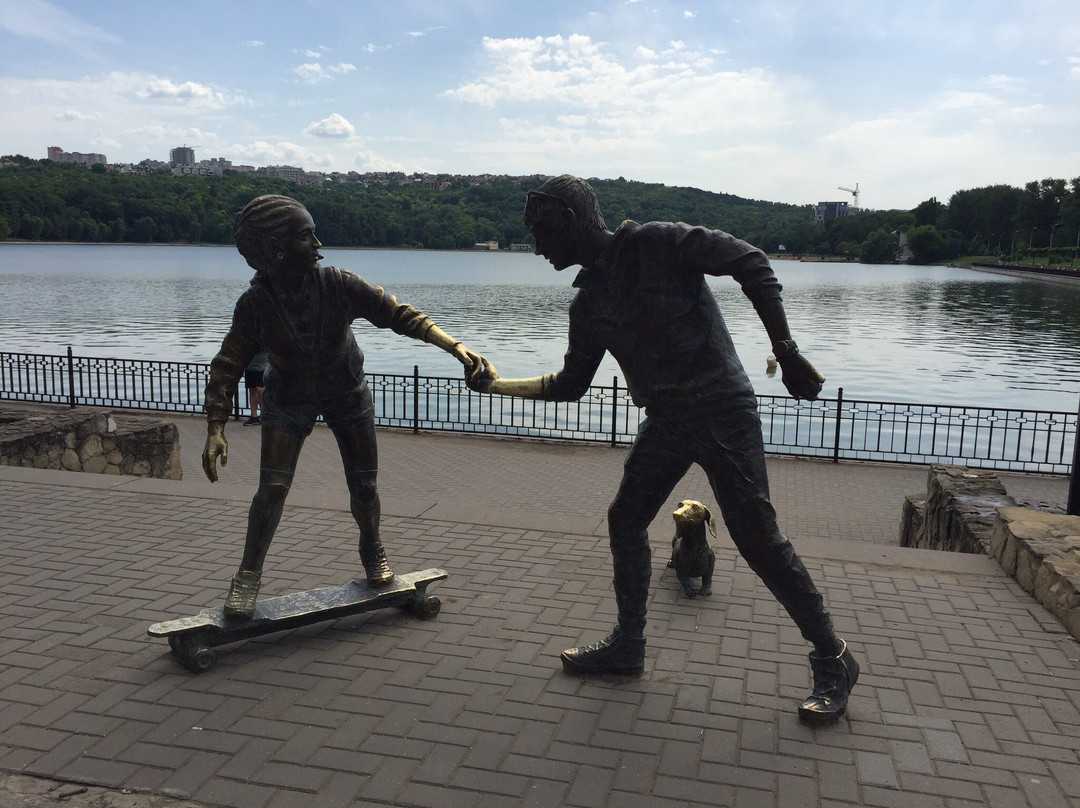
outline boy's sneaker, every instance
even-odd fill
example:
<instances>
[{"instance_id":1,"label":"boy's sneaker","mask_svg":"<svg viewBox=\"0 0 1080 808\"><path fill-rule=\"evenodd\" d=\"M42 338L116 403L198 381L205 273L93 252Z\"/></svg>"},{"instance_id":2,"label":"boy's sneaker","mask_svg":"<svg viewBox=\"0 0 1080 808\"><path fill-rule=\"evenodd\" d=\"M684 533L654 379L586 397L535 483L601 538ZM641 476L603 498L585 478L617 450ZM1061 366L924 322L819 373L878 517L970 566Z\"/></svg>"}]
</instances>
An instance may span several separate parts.
<instances>
[{"instance_id":1,"label":"boy's sneaker","mask_svg":"<svg viewBox=\"0 0 1080 808\"><path fill-rule=\"evenodd\" d=\"M644 671L645 649L646 643L644 637L631 638L623 633L617 626L610 635L594 643L564 651L561 655L564 671L587 675L633 675L640 674Z\"/></svg>"},{"instance_id":2,"label":"boy's sneaker","mask_svg":"<svg viewBox=\"0 0 1080 808\"><path fill-rule=\"evenodd\" d=\"M809 656L813 675L814 687L811 696L799 707L798 714L803 721L814 724L824 724L834 722L845 713L849 695L858 679L860 668L845 642L841 640L843 646L840 654L834 657L823 657L812 651Z\"/></svg>"},{"instance_id":3,"label":"boy's sneaker","mask_svg":"<svg viewBox=\"0 0 1080 808\"><path fill-rule=\"evenodd\" d=\"M258 572L243 570L239 570L233 577L223 610L225 617L233 619L249 619L255 614L256 600L261 582L261 576Z\"/></svg>"}]
</instances>

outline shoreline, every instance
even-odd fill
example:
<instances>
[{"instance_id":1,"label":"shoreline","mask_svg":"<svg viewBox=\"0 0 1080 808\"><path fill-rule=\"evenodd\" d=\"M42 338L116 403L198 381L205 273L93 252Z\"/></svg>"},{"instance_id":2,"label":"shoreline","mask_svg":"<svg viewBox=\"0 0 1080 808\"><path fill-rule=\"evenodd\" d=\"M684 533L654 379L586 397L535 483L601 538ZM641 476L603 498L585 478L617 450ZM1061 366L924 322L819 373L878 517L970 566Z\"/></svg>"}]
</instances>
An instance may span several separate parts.
<instances>
[{"instance_id":1,"label":"shoreline","mask_svg":"<svg viewBox=\"0 0 1080 808\"><path fill-rule=\"evenodd\" d=\"M0 249L5 246L100 247L199 247L236 249L234 244L227 244L204 242L96 242L70 241L32 241L20 239L7 239L0 242ZM502 249L494 250L469 248L453 249L443 249L419 247L335 246L323 244L324 249L338 251L383 251L420 252L486 254L515 254L534 255L532 250L520 250Z\"/></svg>"}]
</instances>

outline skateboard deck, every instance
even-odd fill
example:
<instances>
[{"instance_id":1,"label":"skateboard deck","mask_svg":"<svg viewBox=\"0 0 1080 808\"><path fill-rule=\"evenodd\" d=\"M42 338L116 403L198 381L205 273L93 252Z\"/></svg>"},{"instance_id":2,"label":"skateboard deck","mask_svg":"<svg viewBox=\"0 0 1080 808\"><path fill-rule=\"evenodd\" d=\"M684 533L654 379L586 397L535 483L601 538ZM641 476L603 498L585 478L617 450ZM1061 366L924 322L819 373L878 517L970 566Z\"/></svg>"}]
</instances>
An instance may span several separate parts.
<instances>
[{"instance_id":1,"label":"skateboard deck","mask_svg":"<svg viewBox=\"0 0 1080 808\"><path fill-rule=\"evenodd\" d=\"M153 624L146 629L149 636L167 637L172 651L182 666L194 672L208 671L216 661L215 647L266 634L395 606L405 609L424 619L431 619L439 613L442 604L438 598L427 594L426 589L430 583L448 578L443 569L433 568L422 571L396 575L387 586L376 588L370 586L365 579L357 579L343 585L303 591L258 600L254 617L247 619L225 618L221 605L205 609L194 615Z\"/></svg>"}]
</instances>

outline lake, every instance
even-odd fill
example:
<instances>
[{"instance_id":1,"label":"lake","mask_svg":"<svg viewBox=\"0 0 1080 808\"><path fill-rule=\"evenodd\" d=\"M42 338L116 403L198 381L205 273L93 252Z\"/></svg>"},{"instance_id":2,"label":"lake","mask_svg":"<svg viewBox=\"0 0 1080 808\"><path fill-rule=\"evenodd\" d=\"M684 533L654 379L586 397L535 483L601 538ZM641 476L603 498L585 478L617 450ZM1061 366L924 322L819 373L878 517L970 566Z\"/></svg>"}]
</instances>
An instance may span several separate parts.
<instances>
[{"instance_id":1,"label":"lake","mask_svg":"<svg viewBox=\"0 0 1080 808\"><path fill-rule=\"evenodd\" d=\"M1080 288L946 267L888 266L775 261L794 338L826 378L825 395L833 398L841 386L846 398L942 404L962 404L1076 412L1080 388ZM0 351L63 354L70 345L77 355L207 362L214 355L229 325L233 305L253 274L233 247L0 244ZM567 311L575 269L557 273L544 260L527 253L440 252L413 250L324 250L324 263L352 270L428 313L449 333L490 358L503 376L535 375L559 369L566 346ZM759 395L786 395L779 378L767 374L768 339L750 303L730 277L709 281ZM415 364L423 375L459 376L461 366L442 351L361 322L354 326L370 372L411 373ZM621 371L608 356L594 382L607 385Z\"/></svg>"}]
</instances>

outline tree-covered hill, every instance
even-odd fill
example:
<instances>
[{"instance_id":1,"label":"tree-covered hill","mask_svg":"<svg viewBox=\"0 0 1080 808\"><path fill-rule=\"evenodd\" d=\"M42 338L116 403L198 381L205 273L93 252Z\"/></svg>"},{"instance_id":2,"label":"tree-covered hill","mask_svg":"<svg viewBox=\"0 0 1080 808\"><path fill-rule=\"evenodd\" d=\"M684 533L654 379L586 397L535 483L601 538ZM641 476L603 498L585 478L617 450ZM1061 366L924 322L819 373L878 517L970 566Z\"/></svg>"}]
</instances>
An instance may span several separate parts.
<instances>
[{"instance_id":1,"label":"tree-covered hill","mask_svg":"<svg viewBox=\"0 0 1080 808\"><path fill-rule=\"evenodd\" d=\"M453 179L441 191L415 183L364 184L327 182L322 188L231 172L218 176L188 176L119 174L80 166L16 157L0 173L0 238L58 241L118 242L189 242L230 243L232 218L253 196L280 192L302 201L313 214L321 241L330 246L469 248L476 242L497 241L504 249L514 242L532 241L521 219L526 191L543 181L540 176L484 180ZM780 238L789 228L812 229L812 207L755 201L694 189L619 180L592 180L609 223L616 226L623 218L679 220L721 228L741 237L764 241L768 233Z\"/></svg>"},{"instance_id":2,"label":"tree-covered hill","mask_svg":"<svg viewBox=\"0 0 1080 808\"><path fill-rule=\"evenodd\" d=\"M436 249L468 249L478 242L496 241L504 249L513 243L532 243L521 217L526 191L540 184L542 176L486 179L441 177L437 189L419 181L375 183L329 181L321 188L230 171L220 176L135 175L17 156L0 159L0 238L36 241L231 243L232 218L253 196L277 192L297 198L311 210L321 240L329 247L418 247ZM1038 260L1048 263L1070 261L1080 249L1080 180L1046 179L1017 188L1001 185L955 192L947 205L931 198L912 210L858 211L815 228L813 207L767 202L691 188L616 179L591 179L608 224L613 228L624 219L681 221L723 229L771 253L842 256L870 263L892 262L899 251L899 235L906 234L916 262L938 262L968 255Z\"/></svg>"}]
</instances>

